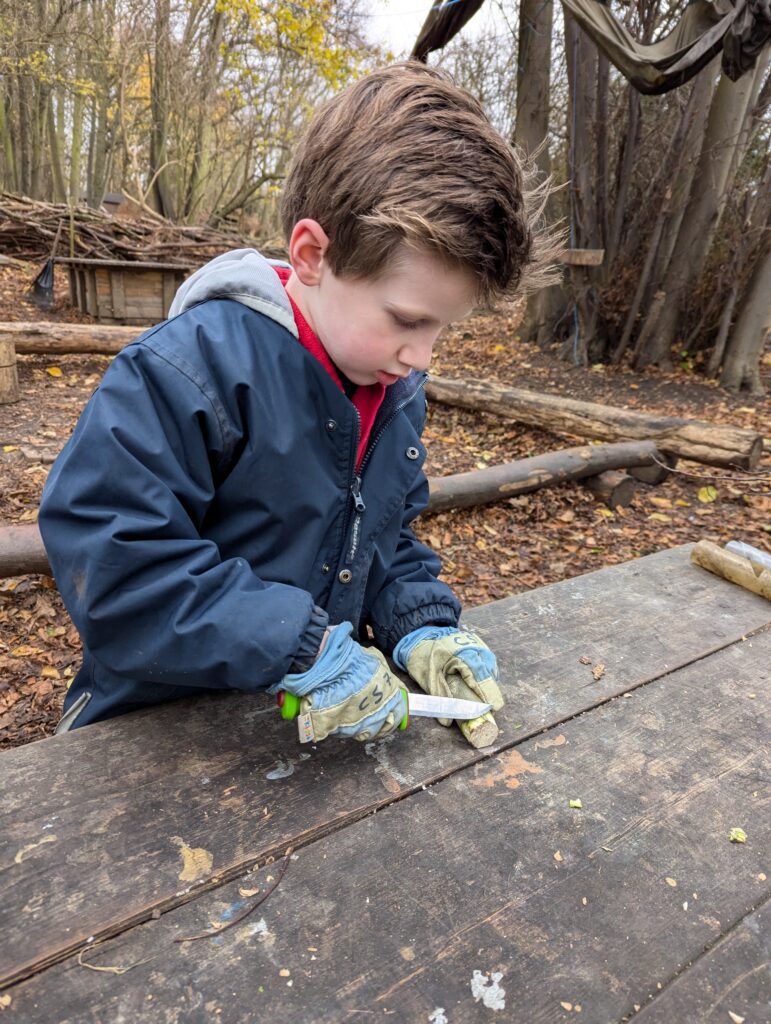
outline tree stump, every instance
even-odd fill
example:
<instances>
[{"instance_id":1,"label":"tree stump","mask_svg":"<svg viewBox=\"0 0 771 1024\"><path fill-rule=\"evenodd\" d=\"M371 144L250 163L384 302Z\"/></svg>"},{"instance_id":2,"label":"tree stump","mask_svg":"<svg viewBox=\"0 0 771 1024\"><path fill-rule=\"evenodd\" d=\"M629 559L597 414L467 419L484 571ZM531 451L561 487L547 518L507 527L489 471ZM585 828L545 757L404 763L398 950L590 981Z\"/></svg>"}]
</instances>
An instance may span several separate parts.
<instances>
[{"instance_id":1,"label":"tree stump","mask_svg":"<svg viewBox=\"0 0 771 1024\"><path fill-rule=\"evenodd\" d=\"M16 353L13 341L0 341L0 404L9 404L18 401L20 396L16 363Z\"/></svg>"}]
</instances>

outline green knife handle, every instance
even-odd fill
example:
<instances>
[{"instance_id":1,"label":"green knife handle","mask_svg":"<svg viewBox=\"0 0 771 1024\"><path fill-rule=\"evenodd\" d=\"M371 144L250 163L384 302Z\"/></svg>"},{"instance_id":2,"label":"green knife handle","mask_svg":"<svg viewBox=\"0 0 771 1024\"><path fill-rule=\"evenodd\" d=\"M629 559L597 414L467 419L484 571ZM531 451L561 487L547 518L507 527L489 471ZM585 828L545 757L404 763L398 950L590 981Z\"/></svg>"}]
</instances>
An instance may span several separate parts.
<instances>
[{"instance_id":1,"label":"green knife handle","mask_svg":"<svg viewBox=\"0 0 771 1024\"><path fill-rule=\"evenodd\" d=\"M288 721L296 719L299 716L301 708L301 698L298 696L287 691L280 691L277 698L277 702L280 709L282 718Z\"/></svg>"},{"instance_id":2,"label":"green knife handle","mask_svg":"<svg viewBox=\"0 0 771 1024\"><path fill-rule=\"evenodd\" d=\"M300 714L302 698L287 691L279 691L277 698L277 702L283 719L289 721L296 719ZM398 727L399 731L405 731L409 723L409 715L408 710L404 717L401 721ZM409 707L408 703L407 690L403 688L405 703Z\"/></svg>"}]
</instances>

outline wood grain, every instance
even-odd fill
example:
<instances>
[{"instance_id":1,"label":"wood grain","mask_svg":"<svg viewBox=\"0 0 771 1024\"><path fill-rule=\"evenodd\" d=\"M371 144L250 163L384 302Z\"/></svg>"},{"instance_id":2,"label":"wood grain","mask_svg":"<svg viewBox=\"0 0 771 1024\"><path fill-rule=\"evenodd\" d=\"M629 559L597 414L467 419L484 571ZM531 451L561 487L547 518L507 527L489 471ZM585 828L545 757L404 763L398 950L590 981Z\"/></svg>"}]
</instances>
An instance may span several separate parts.
<instances>
[{"instance_id":1,"label":"wood grain","mask_svg":"<svg viewBox=\"0 0 771 1024\"><path fill-rule=\"evenodd\" d=\"M283 723L267 697L223 693L144 711L3 753L0 786L0 901L4 925L0 933L0 981L9 982L71 953L89 936L108 936L190 899L201 889L239 874L290 846L302 846L489 755L469 748L459 733L424 719L383 748L329 740L309 752L298 746L292 726ZM465 618L497 652L507 704L495 717L501 731L493 753L701 658L769 622L769 603L691 566L688 545L476 609Z\"/></svg>"},{"instance_id":2,"label":"wood grain","mask_svg":"<svg viewBox=\"0 0 771 1024\"><path fill-rule=\"evenodd\" d=\"M618 699L448 778L301 850L278 888L251 919L214 939L177 945L173 939L227 922L269 881L270 868L200 898L89 953L88 962L102 967L140 965L122 976L95 974L70 961L8 991L25 1024L48 1021L54 1009L60 1024L123 1020L251 1022L333 1022L384 1019L427 1022L440 1006L450 1021L619 1021L652 998L769 895L769 882L762 879L771 832L758 787L769 766L763 731L770 695L748 693L771 664L771 631L641 688L631 699ZM746 1002L758 997L760 978L741 979ZM749 839L744 846L728 842L730 827L745 825ZM700 1020L708 1018L684 1013L653 1020ZM571 798L581 798L582 809L569 808Z\"/></svg>"}]
</instances>

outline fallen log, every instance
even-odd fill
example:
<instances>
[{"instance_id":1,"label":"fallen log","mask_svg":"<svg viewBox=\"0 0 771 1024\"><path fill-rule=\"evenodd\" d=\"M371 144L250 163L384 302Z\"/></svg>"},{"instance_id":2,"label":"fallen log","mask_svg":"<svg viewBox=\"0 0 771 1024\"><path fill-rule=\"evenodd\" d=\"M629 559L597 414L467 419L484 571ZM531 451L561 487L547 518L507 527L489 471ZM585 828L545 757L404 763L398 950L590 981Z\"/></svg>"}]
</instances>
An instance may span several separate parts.
<instances>
[{"instance_id":1,"label":"fallen log","mask_svg":"<svg viewBox=\"0 0 771 1024\"><path fill-rule=\"evenodd\" d=\"M657 485L661 483L670 475L677 465L677 457L668 452L660 452L657 462L650 466L642 467L629 467L629 474L639 481L651 485Z\"/></svg>"},{"instance_id":2,"label":"fallen log","mask_svg":"<svg viewBox=\"0 0 771 1024\"><path fill-rule=\"evenodd\" d=\"M753 430L674 417L642 413L627 409L580 401L557 395L548 395L471 379L462 381L434 377L426 386L427 397L445 404L493 413L556 433L564 433L610 441L625 440L652 440L661 451L709 465L753 469L758 465L763 449L763 437Z\"/></svg>"},{"instance_id":3,"label":"fallen log","mask_svg":"<svg viewBox=\"0 0 771 1024\"><path fill-rule=\"evenodd\" d=\"M595 497L601 500L611 509L629 506L636 490L637 482L633 476L621 470L609 470L594 476L588 477L582 481L582 485L588 489Z\"/></svg>"},{"instance_id":4,"label":"fallen log","mask_svg":"<svg viewBox=\"0 0 771 1024\"><path fill-rule=\"evenodd\" d=\"M658 452L652 441L618 443L614 445L589 445L555 452L478 471L429 479L430 499L425 515L450 509L490 503L559 483L565 480L592 477L612 469L650 465ZM0 578L33 573L51 573L37 524L24 525L0 527Z\"/></svg>"},{"instance_id":5,"label":"fallen log","mask_svg":"<svg viewBox=\"0 0 771 1024\"><path fill-rule=\"evenodd\" d=\"M0 578L4 578L33 573L40 573L50 575L51 571L37 523L27 525L0 527Z\"/></svg>"},{"instance_id":6,"label":"fallen log","mask_svg":"<svg viewBox=\"0 0 771 1024\"><path fill-rule=\"evenodd\" d=\"M596 476L609 470L652 464L658 450L652 441L636 441L607 445L589 445L566 449L481 470L429 479L430 499L424 514L432 514L449 510L495 502L557 484L569 479L582 479Z\"/></svg>"},{"instance_id":7,"label":"fallen log","mask_svg":"<svg viewBox=\"0 0 771 1024\"><path fill-rule=\"evenodd\" d=\"M51 322L0 322L0 344L5 342L15 345L16 354L36 354L55 355L77 353L115 355L124 347L143 333L143 329L138 327L108 326L97 324L78 324Z\"/></svg>"}]
</instances>

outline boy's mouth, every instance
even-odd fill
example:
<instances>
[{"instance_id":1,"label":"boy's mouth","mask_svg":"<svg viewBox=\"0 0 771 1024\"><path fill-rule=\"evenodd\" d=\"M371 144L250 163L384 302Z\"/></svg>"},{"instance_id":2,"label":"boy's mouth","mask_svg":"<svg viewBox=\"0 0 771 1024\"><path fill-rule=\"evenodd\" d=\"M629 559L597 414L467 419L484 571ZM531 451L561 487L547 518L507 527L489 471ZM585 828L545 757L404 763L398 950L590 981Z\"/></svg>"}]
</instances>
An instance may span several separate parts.
<instances>
[{"instance_id":1,"label":"boy's mouth","mask_svg":"<svg viewBox=\"0 0 771 1024\"><path fill-rule=\"evenodd\" d=\"M394 383L401 378L397 375L391 374L379 370L376 374L377 381L386 387Z\"/></svg>"}]
</instances>

